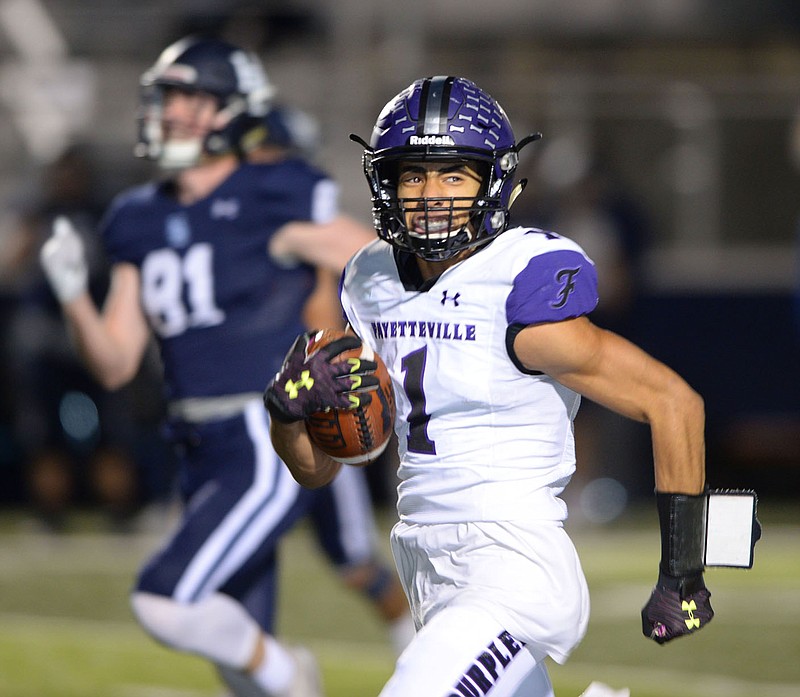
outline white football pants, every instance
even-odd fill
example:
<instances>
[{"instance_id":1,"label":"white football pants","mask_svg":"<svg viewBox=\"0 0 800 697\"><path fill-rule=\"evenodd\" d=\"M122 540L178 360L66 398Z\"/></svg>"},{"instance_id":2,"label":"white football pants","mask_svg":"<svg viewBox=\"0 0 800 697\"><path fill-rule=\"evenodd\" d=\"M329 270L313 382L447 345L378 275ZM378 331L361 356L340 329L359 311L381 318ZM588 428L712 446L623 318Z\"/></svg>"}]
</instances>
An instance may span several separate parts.
<instances>
[{"instance_id":1,"label":"white football pants","mask_svg":"<svg viewBox=\"0 0 800 697\"><path fill-rule=\"evenodd\" d=\"M538 660L483 609L466 607L453 607L442 610L428 624L423 627L397 661L395 672L378 697L482 697L487 693L494 697L555 697L543 658Z\"/></svg>"}]
</instances>

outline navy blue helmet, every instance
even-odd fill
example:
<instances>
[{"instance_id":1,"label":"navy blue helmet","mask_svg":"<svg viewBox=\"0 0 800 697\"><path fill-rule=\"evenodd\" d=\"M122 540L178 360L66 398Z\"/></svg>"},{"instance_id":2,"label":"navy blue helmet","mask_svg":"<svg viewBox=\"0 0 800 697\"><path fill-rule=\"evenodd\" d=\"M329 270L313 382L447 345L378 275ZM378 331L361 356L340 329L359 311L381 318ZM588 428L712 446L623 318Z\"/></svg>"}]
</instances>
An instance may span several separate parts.
<instances>
[{"instance_id":1,"label":"navy blue helmet","mask_svg":"<svg viewBox=\"0 0 800 697\"><path fill-rule=\"evenodd\" d=\"M259 60L254 54L220 39L190 36L179 40L165 49L154 64L142 75L140 107L138 116L139 138L135 151L136 156L157 160L164 168L180 168L195 165L202 154L217 154L238 150L245 132L256 125L269 111L274 90ZM219 109L216 128L205 136L204 141L191 146L186 143L171 145L164 137L162 119L164 90L170 88L207 93L217 98Z\"/></svg>"},{"instance_id":2,"label":"navy blue helmet","mask_svg":"<svg viewBox=\"0 0 800 697\"><path fill-rule=\"evenodd\" d=\"M508 209L525 182L514 183L513 178L519 159L519 149L541 135L528 136L517 145L509 120L498 102L472 82L462 77L436 76L417 80L387 103L379 115L368 144L356 136L350 137L364 146L364 172L371 189L374 221L378 235L396 247L430 261L439 261L453 257L462 250L482 244L502 233L509 226ZM413 232L406 227L405 211L426 206L420 199L399 199L397 195L398 168L401 161L449 161L468 163L476 168L483 182L477 198L447 200L452 216L469 211L469 222L444 235Z\"/></svg>"}]
</instances>

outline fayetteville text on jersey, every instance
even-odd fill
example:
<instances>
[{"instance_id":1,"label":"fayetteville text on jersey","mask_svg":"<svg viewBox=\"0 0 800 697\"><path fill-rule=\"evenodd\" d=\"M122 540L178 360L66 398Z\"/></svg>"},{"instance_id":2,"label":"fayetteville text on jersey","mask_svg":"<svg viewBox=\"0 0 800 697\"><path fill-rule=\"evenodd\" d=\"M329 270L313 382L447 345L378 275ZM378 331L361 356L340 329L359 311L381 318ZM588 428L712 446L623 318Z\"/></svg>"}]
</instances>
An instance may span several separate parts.
<instances>
[{"instance_id":1,"label":"fayetteville text on jersey","mask_svg":"<svg viewBox=\"0 0 800 697\"><path fill-rule=\"evenodd\" d=\"M476 325L462 325L457 323L416 321L391 321L387 322L371 322L372 335L378 339L385 339L409 337L426 337L437 339L460 341L476 341Z\"/></svg>"}]
</instances>

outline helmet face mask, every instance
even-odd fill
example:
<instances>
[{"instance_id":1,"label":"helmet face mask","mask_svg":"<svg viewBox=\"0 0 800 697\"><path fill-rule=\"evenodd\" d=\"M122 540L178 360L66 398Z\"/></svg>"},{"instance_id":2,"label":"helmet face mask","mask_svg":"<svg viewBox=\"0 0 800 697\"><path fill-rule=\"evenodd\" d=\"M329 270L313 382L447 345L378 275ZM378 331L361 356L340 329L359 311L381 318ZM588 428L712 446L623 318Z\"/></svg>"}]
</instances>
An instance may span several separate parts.
<instances>
[{"instance_id":1,"label":"helmet face mask","mask_svg":"<svg viewBox=\"0 0 800 697\"><path fill-rule=\"evenodd\" d=\"M469 80L457 77L439 76L418 80L387 103L377 120L369 144L365 144L363 167L372 195L374 221L378 235L397 248L430 261L441 261L452 258L462 251L485 243L503 232L508 227L508 209L514 197L513 177L518 161L518 150L509 121L498 103ZM478 168L482 181L477 196L467 199L399 199L397 191L399 164L408 161L433 162L469 162ZM413 210L437 210L438 221L425 223L421 229L408 230L406 212ZM451 218L456 223L449 229L442 232L441 209L449 209Z\"/></svg>"},{"instance_id":2,"label":"helmet face mask","mask_svg":"<svg viewBox=\"0 0 800 697\"><path fill-rule=\"evenodd\" d=\"M237 152L242 138L269 110L274 89L268 80L258 59L252 54L221 40L186 36L163 51L156 62L141 78L140 108L137 117L139 125L139 138L134 152L139 157L156 160L164 169L180 169L196 165L204 155L217 155L228 152ZM185 92L210 94L218 100L218 109L213 125L203 137L172 139L164 125L165 94L170 88Z\"/></svg>"},{"instance_id":3,"label":"helmet face mask","mask_svg":"<svg viewBox=\"0 0 800 697\"><path fill-rule=\"evenodd\" d=\"M376 207L379 235L398 248L430 261L446 260L461 251L484 242L486 237L479 232L487 224L485 219L492 207L492 203L485 194L490 167L484 162L466 161L462 157L422 160L420 164L440 164L447 168L458 168L462 165L473 173L478 182L478 190L471 195L437 196L411 196L399 194L397 184L401 167L414 164L416 160L405 159L401 154L397 161L387 158L376 165L376 171L383 181L382 193L387 194Z\"/></svg>"}]
</instances>

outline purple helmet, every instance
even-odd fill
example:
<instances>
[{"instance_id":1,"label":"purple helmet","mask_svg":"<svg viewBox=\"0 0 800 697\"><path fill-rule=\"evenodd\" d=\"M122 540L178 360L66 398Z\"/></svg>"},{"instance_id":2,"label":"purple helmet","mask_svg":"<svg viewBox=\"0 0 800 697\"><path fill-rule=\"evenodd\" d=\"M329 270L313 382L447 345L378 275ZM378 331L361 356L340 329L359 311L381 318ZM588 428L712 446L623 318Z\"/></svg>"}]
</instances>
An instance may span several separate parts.
<instances>
[{"instance_id":1,"label":"purple helmet","mask_svg":"<svg viewBox=\"0 0 800 697\"><path fill-rule=\"evenodd\" d=\"M503 232L509 226L508 209L525 181L515 187L513 180L520 148L540 135L530 136L517 145L508 119L500 104L471 81L461 77L437 76L417 80L387 103L375 124L369 144L354 136L350 137L365 146L364 171L372 192L373 214L378 235L396 247L430 261L449 259L462 250L482 244ZM426 201L419 199L398 199L397 180L399 162L410 161L451 161L467 162L476 167L483 183L476 198L447 198L452 218L469 212L469 222L445 233L413 232L406 227L406 209L427 210Z\"/></svg>"}]
</instances>

